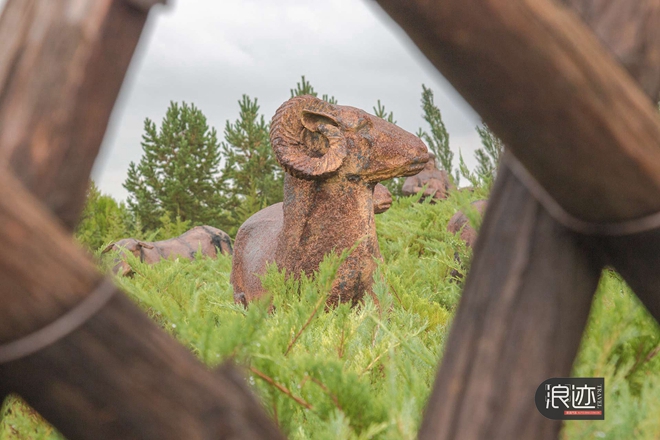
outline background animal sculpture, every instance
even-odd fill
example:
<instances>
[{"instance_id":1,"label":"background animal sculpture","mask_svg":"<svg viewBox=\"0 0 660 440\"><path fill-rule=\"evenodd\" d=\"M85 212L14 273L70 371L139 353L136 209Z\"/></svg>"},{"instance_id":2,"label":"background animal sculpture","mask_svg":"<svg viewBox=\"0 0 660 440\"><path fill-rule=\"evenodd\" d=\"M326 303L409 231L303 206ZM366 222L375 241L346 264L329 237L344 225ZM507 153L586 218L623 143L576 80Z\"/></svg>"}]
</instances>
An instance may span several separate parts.
<instances>
[{"instance_id":1,"label":"background animal sculpture","mask_svg":"<svg viewBox=\"0 0 660 440\"><path fill-rule=\"evenodd\" d=\"M439 170L436 165L435 156L430 152L430 159L423 170L419 173L406 179L402 188L402 193L407 196L415 195L424 190L423 194L420 200L421 202L427 197L431 197L433 202L440 199L446 199L450 189L455 187L448 172L444 170ZM424 189L424 185L428 186Z\"/></svg>"},{"instance_id":2,"label":"background animal sculpture","mask_svg":"<svg viewBox=\"0 0 660 440\"><path fill-rule=\"evenodd\" d=\"M123 252L127 251L131 253L142 261L151 264L157 263L162 259L171 259L179 257L185 258L190 260L194 259L198 249L204 255L215 258L218 250L222 253L231 255L233 251L230 236L221 230L210 226L197 226L178 237L162 241L152 242L141 241L134 238L128 238L120 240L107 246L101 253L106 253L112 250L119 250L121 255L115 260L114 273L121 271L123 275L129 275L134 272L123 256Z\"/></svg>"},{"instance_id":3,"label":"background animal sculpture","mask_svg":"<svg viewBox=\"0 0 660 440\"><path fill-rule=\"evenodd\" d=\"M476 242L477 236L477 231L470 223L468 218L461 210L452 216L448 224L447 229L450 233L455 234L460 231L460 238L465 242L468 247L473 247ZM479 200L471 203L471 204L478 212L482 217L487 207L487 200Z\"/></svg>"},{"instance_id":4,"label":"background animal sculpture","mask_svg":"<svg viewBox=\"0 0 660 440\"><path fill-rule=\"evenodd\" d=\"M422 170L429 158L426 146L419 138L394 125L354 107L333 105L311 96L301 96L290 99L277 110L271 125L271 143L278 161L285 170L284 201L281 206L273 205L255 214L243 224L237 233L231 279L236 301L246 304L263 293L258 276L266 263L273 261L281 268L294 275L304 272L311 275L327 253L334 251L338 253L362 240L355 250L340 267L328 299L328 305L344 302L357 303L371 289L373 272L380 254L374 219L374 188L377 182L395 177L413 175Z\"/></svg>"},{"instance_id":5,"label":"background animal sculpture","mask_svg":"<svg viewBox=\"0 0 660 440\"><path fill-rule=\"evenodd\" d=\"M381 184L377 184L374 189L373 197L374 211L375 214L379 214L383 213L389 209L393 201L392 196L390 192L385 186Z\"/></svg>"}]
</instances>

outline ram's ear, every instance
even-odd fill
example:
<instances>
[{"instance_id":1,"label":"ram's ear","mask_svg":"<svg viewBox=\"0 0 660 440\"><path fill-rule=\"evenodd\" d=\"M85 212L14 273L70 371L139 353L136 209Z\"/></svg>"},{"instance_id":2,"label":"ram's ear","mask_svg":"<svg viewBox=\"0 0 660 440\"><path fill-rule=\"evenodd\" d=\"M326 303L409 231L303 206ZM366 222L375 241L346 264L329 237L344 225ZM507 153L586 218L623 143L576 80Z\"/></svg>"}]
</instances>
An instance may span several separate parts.
<instances>
[{"instance_id":1,"label":"ram's ear","mask_svg":"<svg viewBox=\"0 0 660 440\"><path fill-rule=\"evenodd\" d=\"M101 254L104 254L114 249L115 249L115 243L111 243L101 251Z\"/></svg>"},{"instance_id":2,"label":"ram's ear","mask_svg":"<svg viewBox=\"0 0 660 440\"><path fill-rule=\"evenodd\" d=\"M153 249L154 246L151 244L147 242L142 241L138 241L138 245L144 248L149 249Z\"/></svg>"},{"instance_id":3,"label":"ram's ear","mask_svg":"<svg viewBox=\"0 0 660 440\"><path fill-rule=\"evenodd\" d=\"M326 126L333 126L338 128L339 124L337 120L332 116L329 113L307 110L303 110L301 118L301 124L308 130L312 132L318 132L327 131Z\"/></svg>"}]
</instances>

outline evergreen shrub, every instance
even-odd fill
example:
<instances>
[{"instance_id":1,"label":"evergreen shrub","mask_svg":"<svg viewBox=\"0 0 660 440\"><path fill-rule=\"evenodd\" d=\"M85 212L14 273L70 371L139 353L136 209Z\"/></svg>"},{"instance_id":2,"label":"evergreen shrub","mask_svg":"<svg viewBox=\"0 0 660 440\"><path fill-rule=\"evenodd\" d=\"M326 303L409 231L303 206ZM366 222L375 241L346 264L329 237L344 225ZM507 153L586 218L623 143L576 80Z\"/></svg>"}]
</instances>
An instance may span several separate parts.
<instances>
[{"instance_id":1,"label":"evergreen shrub","mask_svg":"<svg viewBox=\"0 0 660 440\"><path fill-rule=\"evenodd\" d=\"M341 307L324 312L324 299L341 256L331 255L324 261L316 278L293 281L272 267L263 279L270 296L246 309L234 303L229 281L231 258L166 261L150 266L131 259L136 271L135 278L116 278L117 283L161 326L189 348L201 360L212 367L229 359L243 366L247 380L279 427L292 439L415 439L464 281L450 277L452 268L464 272L470 256L460 239L446 232L446 224L455 211L484 194L453 193L448 200L437 204L417 203L416 197L396 199L390 211L376 217L383 262L376 273L374 290L378 303L368 297L360 308ZM657 439L660 435L660 354L660 329L616 273L604 271L573 374L577 376L604 376L606 381L606 419L602 421L578 421L567 423L561 435L565 439ZM62 437L20 400L12 396L0 411L0 439L58 439ZM455 250L460 254L461 265L454 258Z\"/></svg>"}]
</instances>

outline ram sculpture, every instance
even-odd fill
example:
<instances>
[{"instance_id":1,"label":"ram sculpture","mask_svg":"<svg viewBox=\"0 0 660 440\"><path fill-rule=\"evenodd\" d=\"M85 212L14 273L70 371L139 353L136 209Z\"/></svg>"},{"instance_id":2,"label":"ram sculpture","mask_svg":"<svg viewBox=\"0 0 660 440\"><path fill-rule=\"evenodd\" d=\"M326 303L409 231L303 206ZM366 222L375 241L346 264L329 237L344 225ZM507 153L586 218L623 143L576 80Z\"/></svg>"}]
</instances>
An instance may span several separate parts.
<instances>
[{"instance_id":1,"label":"ram sculpture","mask_svg":"<svg viewBox=\"0 0 660 440\"><path fill-rule=\"evenodd\" d=\"M328 307L341 302L359 303L366 292L371 292L373 273L380 255L374 218L374 188L378 182L396 177L413 175L422 170L429 158L427 148L418 137L384 120L353 107L334 105L311 96L298 96L290 99L277 110L272 120L270 134L272 147L278 161L285 171L283 204L265 208L252 216L239 228L234 245L234 256L231 277L235 301L246 305L264 293L259 276L263 274L268 263L275 263L288 274L297 276L302 272L311 276L325 256L332 251L339 253L359 243L339 268L327 301Z\"/></svg>"},{"instance_id":2,"label":"ram sculpture","mask_svg":"<svg viewBox=\"0 0 660 440\"><path fill-rule=\"evenodd\" d=\"M405 179L402 189L402 195L409 196L415 195L423 191L420 202L424 201L427 197L431 198L430 203L434 203L438 200L447 199L450 190L455 188L450 175L447 171L438 169L436 163L435 156L431 152L430 158L425 167L420 173Z\"/></svg>"},{"instance_id":3,"label":"ram sculpture","mask_svg":"<svg viewBox=\"0 0 660 440\"><path fill-rule=\"evenodd\" d=\"M115 250L119 251L113 271L128 276L133 274L133 270L126 260L124 253L129 252L146 264L154 264L164 259L174 259L179 257L193 260L199 250L204 255L215 258L219 252L230 255L233 251L230 236L223 231L217 228L205 225L206 226L197 226L177 237L162 241L148 242L130 238L122 239L109 245L103 250L102 254Z\"/></svg>"}]
</instances>

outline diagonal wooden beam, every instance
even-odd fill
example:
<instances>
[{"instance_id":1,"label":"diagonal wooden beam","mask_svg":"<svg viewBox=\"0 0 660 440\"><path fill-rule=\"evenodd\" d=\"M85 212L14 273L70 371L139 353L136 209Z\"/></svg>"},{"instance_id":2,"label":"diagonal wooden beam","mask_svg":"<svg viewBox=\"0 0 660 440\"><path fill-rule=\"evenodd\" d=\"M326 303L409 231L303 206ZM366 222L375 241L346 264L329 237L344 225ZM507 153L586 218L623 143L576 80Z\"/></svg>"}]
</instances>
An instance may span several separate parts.
<instances>
[{"instance_id":1,"label":"diagonal wooden beam","mask_svg":"<svg viewBox=\"0 0 660 440\"><path fill-rule=\"evenodd\" d=\"M101 275L67 236L74 225L83 204L91 167L98 151L111 109L153 0L9 0L0 19L0 132L0 338L0 359L9 352L3 344L18 341L68 316L101 281ZM183 438L283 438L231 366L227 366L214 374L152 322L118 291L103 309L71 333L31 355L0 364L0 394L17 391L48 420L71 439L140 438L176 439ZM12 176L15 171L20 174L23 186ZM46 204L41 206L34 196Z\"/></svg>"},{"instance_id":2,"label":"diagonal wooden beam","mask_svg":"<svg viewBox=\"0 0 660 440\"><path fill-rule=\"evenodd\" d=\"M484 222L471 269L420 432L420 439L498 439L521 438L550 439L557 437L561 423L545 419L535 410L533 398L536 387L547 378L568 375L577 348L605 252L594 252L596 240L577 236L561 226L545 212L518 180L505 167L500 172ZM378 1L408 33L423 51L490 123L499 118L498 134L517 137L517 150L546 148L550 153L566 154L551 143L559 137L571 136L571 130L553 126L571 114L561 110L561 101L545 102L553 97L541 89L577 91L590 78L583 68L589 62L567 58L555 59L574 69L568 77L545 75L530 75L529 63L537 67L548 61L548 53L536 38L525 48L514 22L523 15L535 25L549 21L534 14L553 6L544 3L486 1L404 2ZM651 38L658 27L655 0L637 2L640 8L613 11L624 3L595 0L566 0L582 11L584 20L595 29L600 39L622 59L630 74L642 83L647 94L655 100L660 79L655 75L659 40ZM593 217L584 214L584 219L613 220L629 218L653 211L653 195L638 198L643 202L612 210L605 209ZM612 185L588 175L581 183L608 190ZM550 35L561 34L560 20L538 30ZM533 112L526 116L516 106L525 107L524 99L528 99ZM554 186L576 189L561 179L561 168ZM483 23L483 32L475 23L478 19L491 20L496 24ZM643 23L630 42L630 27ZM516 134L516 128L529 122L533 126ZM584 150L593 146L573 143L570 147ZM585 126L593 122L592 113L585 113ZM516 55L506 51L504 45L522 51ZM517 14L507 15L506 7L518 9ZM556 172L550 160L546 165L549 173ZM574 20L570 19L570 32L575 36ZM604 70L610 72L611 62Z\"/></svg>"},{"instance_id":3,"label":"diagonal wooden beam","mask_svg":"<svg viewBox=\"0 0 660 440\"><path fill-rule=\"evenodd\" d=\"M426 56L475 109L545 188L567 211L584 220L606 222L625 220L660 211L660 121L655 104L648 99L633 80L574 13L554 2L546 0L464 0L424 1L378 0L379 4L400 24ZM629 2L611 2L620 6Z\"/></svg>"},{"instance_id":4,"label":"diagonal wooden beam","mask_svg":"<svg viewBox=\"0 0 660 440\"><path fill-rule=\"evenodd\" d=\"M607 0L562 0L575 9L584 21L590 25L601 42L613 52L651 100L656 102L660 96L660 0L640 0L633 2L614 2ZM599 237L596 251L605 255L606 261L618 270L656 320L660 323L660 273L657 269L660 265L660 232L654 230L648 232L618 237Z\"/></svg>"},{"instance_id":5,"label":"diagonal wooden beam","mask_svg":"<svg viewBox=\"0 0 660 440\"><path fill-rule=\"evenodd\" d=\"M151 6L164 0L80 1L9 0L0 13L0 96L0 170L14 170L22 180L59 218L68 229L72 230L83 207L91 169L102 140L108 119Z\"/></svg>"},{"instance_id":6,"label":"diagonal wooden beam","mask_svg":"<svg viewBox=\"0 0 660 440\"><path fill-rule=\"evenodd\" d=\"M660 97L660 29L657 25L660 21L660 0L613 1L609 0L559 0L563 3L572 8L591 29L599 40L616 58L635 80L652 102L657 102Z\"/></svg>"},{"instance_id":7,"label":"diagonal wooden beam","mask_svg":"<svg viewBox=\"0 0 660 440\"><path fill-rule=\"evenodd\" d=\"M0 287L0 388L19 394L70 439L154 438L158 439L208 438L281 439L281 435L246 386L237 383L234 370L228 366L220 373L211 372L187 350L154 323L118 290L98 313L58 341L22 358L3 363L3 344L18 341L60 319L78 305L100 284L102 277L83 251L77 247L51 214L9 174L1 174L0 182Z\"/></svg>"},{"instance_id":8,"label":"diagonal wooden beam","mask_svg":"<svg viewBox=\"0 0 660 440\"><path fill-rule=\"evenodd\" d=\"M492 192L461 301L451 329L434 389L429 401L419 435L419 439L500 439L525 438L542 440L556 438L562 423L545 419L534 406L534 394L538 386L547 378L568 376L578 348L600 274L600 262L592 259L576 240L576 236L553 220L508 169L502 167Z\"/></svg>"},{"instance_id":9,"label":"diagonal wooden beam","mask_svg":"<svg viewBox=\"0 0 660 440\"><path fill-rule=\"evenodd\" d=\"M55 0L8 0L0 17L0 143L0 169L10 167L28 189L46 204L70 231L74 228L83 207L91 169L101 144L110 115L146 20L150 6L163 0Z\"/></svg>"}]
</instances>

